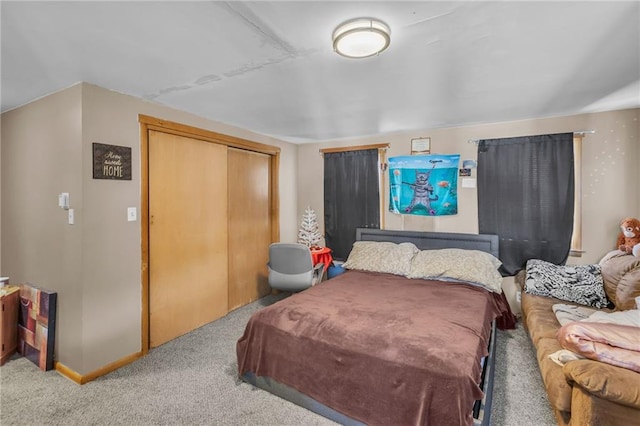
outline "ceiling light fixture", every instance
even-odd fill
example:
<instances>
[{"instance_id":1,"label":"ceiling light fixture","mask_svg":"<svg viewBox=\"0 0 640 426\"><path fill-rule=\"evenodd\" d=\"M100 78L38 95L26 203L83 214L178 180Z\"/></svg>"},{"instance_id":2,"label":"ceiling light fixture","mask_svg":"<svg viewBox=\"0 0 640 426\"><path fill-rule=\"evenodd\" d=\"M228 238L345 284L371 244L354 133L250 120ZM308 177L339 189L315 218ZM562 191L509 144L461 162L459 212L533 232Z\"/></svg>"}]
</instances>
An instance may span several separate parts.
<instances>
[{"instance_id":1,"label":"ceiling light fixture","mask_svg":"<svg viewBox=\"0 0 640 426\"><path fill-rule=\"evenodd\" d=\"M370 18L358 18L346 22L340 25L334 30L332 38L334 51L343 56L350 58L364 58L376 55L385 50L390 45L390 29L386 24L376 19Z\"/></svg>"}]
</instances>

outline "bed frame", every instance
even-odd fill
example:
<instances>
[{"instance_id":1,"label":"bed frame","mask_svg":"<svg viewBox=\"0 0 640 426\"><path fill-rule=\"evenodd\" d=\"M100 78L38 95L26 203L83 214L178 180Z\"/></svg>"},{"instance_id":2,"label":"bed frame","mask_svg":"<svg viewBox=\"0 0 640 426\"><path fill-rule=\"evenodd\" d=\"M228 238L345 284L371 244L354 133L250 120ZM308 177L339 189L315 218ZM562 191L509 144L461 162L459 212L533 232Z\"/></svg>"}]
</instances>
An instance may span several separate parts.
<instances>
[{"instance_id":1,"label":"bed frame","mask_svg":"<svg viewBox=\"0 0 640 426\"><path fill-rule=\"evenodd\" d=\"M499 247L499 240L497 235L480 234L448 233L391 230L385 230L366 228L356 228L356 241L372 241L400 243L405 242L410 242L416 245L420 250L451 248L457 248L484 251L498 257ZM256 376L249 371L240 378L251 384L343 425L352 426L364 426L362 423L343 414L288 386L282 384L268 377ZM474 426L489 426L491 419L491 411L494 373L495 369L496 325L493 321L488 347L488 356L482 359L482 373L480 386L484 394L483 399L475 402L473 409Z\"/></svg>"},{"instance_id":2,"label":"bed frame","mask_svg":"<svg viewBox=\"0 0 640 426\"><path fill-rule=\"evenodd\" d=\"M356 228L356 241L382 241L398 243L406 242L410 242L416 245L420 250L451 248L478 250L490 253L496 257L499 255L499 239L497 235L481 234L449 233L408 231L394 230L384 230L368 228Z\"/></svg>"}]
</instances>

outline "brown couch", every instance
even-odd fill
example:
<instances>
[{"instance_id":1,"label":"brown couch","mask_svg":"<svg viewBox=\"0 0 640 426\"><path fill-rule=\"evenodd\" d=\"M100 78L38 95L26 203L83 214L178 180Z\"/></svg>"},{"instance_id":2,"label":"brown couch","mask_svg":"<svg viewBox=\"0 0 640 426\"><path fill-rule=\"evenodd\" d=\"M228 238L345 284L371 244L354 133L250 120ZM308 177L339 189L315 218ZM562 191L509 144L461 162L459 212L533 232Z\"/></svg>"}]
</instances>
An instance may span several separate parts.
<instances>
[{"instance_id":1,"label":"brown couch","mask_svg":"<svg viewBox=\"0 0 640 426\"><path fill-rule=\"evenodd\" d=\"M585 426L590 425L640 425L640 373L598 361L584 359L567 362L563 368L547 357L562 348L555 336L560 326L551 306L557 303L571 304L558 299L528 294L523 291L521 300L523 321L537 352L537 359L548 397L559 425ZM635 308L635 297L640 296L640 258L618 252L611 252L601 261L602 271L607 297L615 306L614 310L626 310ZM524 290L525 271L521 271L516 277L516 283Z\"/></svg>"}]
</instances>

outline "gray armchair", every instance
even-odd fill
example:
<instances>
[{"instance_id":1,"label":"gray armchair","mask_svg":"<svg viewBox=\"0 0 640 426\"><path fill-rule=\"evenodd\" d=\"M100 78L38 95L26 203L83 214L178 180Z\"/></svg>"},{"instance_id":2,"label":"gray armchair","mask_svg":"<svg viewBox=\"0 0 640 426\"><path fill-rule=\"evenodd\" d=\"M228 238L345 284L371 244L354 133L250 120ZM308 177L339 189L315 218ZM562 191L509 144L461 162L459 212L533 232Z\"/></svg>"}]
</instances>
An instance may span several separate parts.
<instances>
[{"instance_id":1,"label":"gray armchair","mask_svg":"<svg viewBox=\"0 0 640 426\"><path fill-rule=\"evenodd\" d=\"M268 281L270 286L274 289L291 292L296 292L304 290L320 282L322 279L324 271L324 263L319 263L314 266L312 260L310 248L302 244L294 243L272 243L269 248L269 261L267 265L269 272Z\"/></svg>"}]
</instances>

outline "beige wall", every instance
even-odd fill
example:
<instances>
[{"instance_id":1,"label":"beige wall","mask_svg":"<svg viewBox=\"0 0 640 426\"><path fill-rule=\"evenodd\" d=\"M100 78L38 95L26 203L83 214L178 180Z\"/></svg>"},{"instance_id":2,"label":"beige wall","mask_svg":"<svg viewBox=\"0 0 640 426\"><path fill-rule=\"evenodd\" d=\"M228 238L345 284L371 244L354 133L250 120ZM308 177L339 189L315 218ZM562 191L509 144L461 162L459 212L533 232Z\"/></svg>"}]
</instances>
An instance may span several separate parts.
<instances>
[{"instance_id":1,"label":"beige wall","mask_svg":"<svg viewBox=\"0 0 640 426\"><path fill-rule=\"evenodd\" d=\"M57 195L62 192L70 192L71 207L78 209L83 203L83 183L80 177L82 168L81 101L81 86L75 86L67 90L57 93L15 110L2 114L2 264L2 274L10 277L12 283L28 282L58 292L58 306L56 346L63 349L65 363L75 366L82 366L82 304L83 292L81 272L83 254L81 225L68 225L66 211L58 207Z\"/></svg>"},{"instance_id":2,"label":"beige wall","mask_svg":"<svg viewBox=\"0 0 640 426\"><path fill-rule=\"evenodd\" d=\"M389 143L388 157L410 155L410 139L420 137L431 137L431 152L444 154L461 153L461 159L477 159L476 146L468 141L477 139L594 130L595 134L586 134L583 145L583 248L586 252L582 257L569 259L571 263L596 263L603 255L614 247L619 230L618 225L621 219L628 216L640 217L640 173L637 165L640 158L640 109L626 110L553 118L470 126L454 128L426 129L421 131L382 135L300 146L298 154L299 185L298 190L298 221L307 204L316 211L321 229L323 228L323 160L319 153L320 148ZM477 189L466 189L459 186L458 215L437 217L423 217L385 213L385 228L396 229L478 233ZM514 293L511 280L506 280L505 291L513 303ZM385 175L385 205L388 206L388 174ZM477 177L475 169L471 177Z\"/></svg>"},{"instance_id":3,"label":"beige wall","mask_svg":"<svg viewBox=\"0 0 640 426\"><path fill-rule=\"evenodd\" d=\"M58 292L59 303L56 352L56 359L80 374L86 374L141 350L141 285L140 281L141 247L141 222L128 222L126 216L127 207L140 208L140 137L138 114L143 114L279 147L281 151L280 174L280 229L282 239L293 240L297 235L296 204L297 146L287 143L94 86L83 83L2 114L2 274L10 276L13 283L28 281ZM93 180L92 175L92 142L132 147L132 181ZM56 206L59 192L68 192L76 217L75 225L68 225L65 211Z\"/></svg>"}]
</instances>

